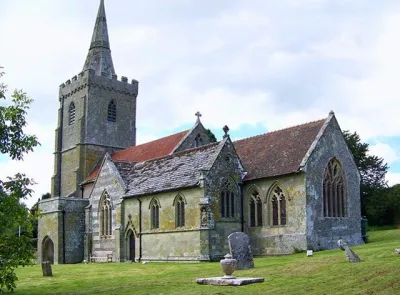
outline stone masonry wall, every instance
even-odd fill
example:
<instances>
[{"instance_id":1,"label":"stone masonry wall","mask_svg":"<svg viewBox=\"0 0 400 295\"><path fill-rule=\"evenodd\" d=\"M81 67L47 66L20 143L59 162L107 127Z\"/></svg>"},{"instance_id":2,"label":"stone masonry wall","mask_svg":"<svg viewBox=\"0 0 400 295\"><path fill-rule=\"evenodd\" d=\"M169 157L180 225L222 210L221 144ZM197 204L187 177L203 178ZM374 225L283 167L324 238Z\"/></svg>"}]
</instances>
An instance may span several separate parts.
<instances>
[{"instance_id":1,"label":"stone masonry wall","mask_svg":"<svg viewBox=\"0 0 400 295\"><path fill-rule=\"evenodd\" d=\"M241 231L241 189L239 185L243 176L243 169L237 156L233 148L231 141L227 140L210 171L208 171L205 183L205 203L210 204L205 206L209 211L208 239L210 243L203 243L204 246L209 248L208 253L210 260L219 260L229 252L228 241L227 239L228 235L234 232ZM222 218L220 212L220 192L227 178L235 183L236 187L234 208L235 208L234 218ZM207 237L203 233L203 239ZM206 253L205 248L202 253Z\"/></svg>"},{"instance_id":2,"label":"stone masonry wall","mask_svg":"<svg viewBox=\"0 0 400 295\"><path fill-rule=\"evenodd\" d=\"M345 239L349 244L359 244L363 243L361 236L360 186L360 177L351 153L348 148L342 134L339 126L335 118L333 117L327 127L311 155L305 168L307 175L306 181L307 189L307 240L309 249L326 249L337 248L337 239ZM323 217L323 180L325 168L333 157L339 160L345 173L347 184L347 217Z\"/></svg>"},{"instance_id":3,"label":"stone masonry wall","mask_svg":"<svg viewBox=\"0 0 400 295\"><path fill-rule=\"evenodd\" d=\"M165 261L174 260L183 261L200 259L200 216L199 203L200 199L203 194L203 189L199 188L192 188L139 197L142 204L142 260L152 260ZM124 219L126 222L131 214L133 226L137 233L140 234L139 215L139 202L137 198L124 199ZM185 199L185 227L176 227L176 209L174 205L174 200L179 195ZM151 229L151 224L150 203L155 197L160 204L159 215L159 229ZM136 238L136 257L139 258L140 249L139 238ZM124 246L124 253L128 252L126 248L130 246L125 235ZM124 233L128 229L125 222Z\"/></svg>"},{"instance_id":4,"label":"stone masonry wall","mask_svg":"<svg viewBox=\"0 0 400 295\"><path fill-rule=\"evenodd\" d=\"M252 251L254 255L272 255L293 253L297 249L302 250L306 250L307 245L306 236L306 205L305 174L301 173L270 179L253 180L245 183L244 188L244 231L250 236ZM286 225L278 226L273 226L271 222L272 219L270 202L273 191L278 185L281 188L286 198L286 211L287 221ZM262 203L262 226L250 227L249 200L254 188L256 189L260 196Z\"/></svg>"},{"instance_id":5,"label":"stone masonry wall","mask_svg":"<svg viewBox=\"0 0 400 295\"><path fill-rule=\"evenodd\" d=\"M121 204L121 197L124 193L125 186L115 166L108 156L103 165L96 182L95 182L90 199L89 215L90 221L89 227L86 228L86 234L88 234L92 237L92 241L87 243L86 247L91 246L91 249L87 249L87 253L95 256L104 257L108 254L113 254L113 261L120 261L120 247L119 247L121 236L120 230L122 225ZM111 199L112 215L112 224L111 226L112 234L107 236L101 236L100 232L99 217L99 203L102 196L106 190Z\"/></svg>"},{"instance_id":6,"label":"stone masonry wall","mask_svg":"<svg viewBox=\"0 0 400 295\"><path fill-rule=\"evenodd\" d=\"M60 86L60 105L58 125L56 131L55 170L52 182L52 196L80 196L79 184L86 178L93 167L105 152L111 152L135 145L136 139L136 99L138 91L138 82L134 79L130 84L124 76L120 82L115 75L112 79L95 75L92 69L79 74ZM108 105L112 99L116 105L116 122L111 122L107 120ZM69 124L69 108L72 102L75 106L75 123Z\"/></svg>"},{"instance_id":7,"label":"stone masonry wall","mask_svg":"<svg viewBox=\"0 0 400 295\"><path fill-rule=\"evenodd\" d=\"M196 124L187 137L184 138L183 142L180 143L178 147L174 152L177 152L196 147L196 137L200 136L201 137L201 141L200 141L198 146L200 146L205 145L211 143L211 140L206 130L203 125L201 123L197 124Z\"/></svg>"},{"instance_id":8,"label":"stone masonry wall","mask_svg":"<svg viewBox=\"0 0 400 295\"><path fill-rule=\"evenodd\" d=\"M47 236L51 238L54 244L55 256L54 263L78 263L83 261L84 235L84 226L85 222L84 209L88 204L88 199L68 198L52 198L50 199L44 200L39 203L39 208L42 215L39 219L38 242L39 261L41 261L43 253L42 244L45 237Z\"/></svg>"}]
</instances>

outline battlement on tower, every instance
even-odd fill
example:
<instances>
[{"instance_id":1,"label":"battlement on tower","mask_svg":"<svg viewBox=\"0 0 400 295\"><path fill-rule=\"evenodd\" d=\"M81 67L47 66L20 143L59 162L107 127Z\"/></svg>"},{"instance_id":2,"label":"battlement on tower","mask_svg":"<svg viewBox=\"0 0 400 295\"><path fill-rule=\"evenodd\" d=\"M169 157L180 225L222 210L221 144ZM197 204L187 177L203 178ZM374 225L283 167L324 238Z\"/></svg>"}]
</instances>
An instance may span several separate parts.
<instances>
[{"instance_id":1,"label":"battlement on tower","mask_svg":"<svg viewBox=\"0 0 400 295\"><path fill-rule=\"evenodd\" d=\"M74 76L70 79L63 83L59 86L60 92L59 99L66 98L83 89L87 87L99 87L108 90L120 93L131 96L137 96L138 92L138 81L133 78L129 84L128 78L124 76L119 80L117 75L112 75L111 79L105 72L102 76L95 75L95 70L89 69L81 72L79 74Z\"/></svg>"}]
</instances>

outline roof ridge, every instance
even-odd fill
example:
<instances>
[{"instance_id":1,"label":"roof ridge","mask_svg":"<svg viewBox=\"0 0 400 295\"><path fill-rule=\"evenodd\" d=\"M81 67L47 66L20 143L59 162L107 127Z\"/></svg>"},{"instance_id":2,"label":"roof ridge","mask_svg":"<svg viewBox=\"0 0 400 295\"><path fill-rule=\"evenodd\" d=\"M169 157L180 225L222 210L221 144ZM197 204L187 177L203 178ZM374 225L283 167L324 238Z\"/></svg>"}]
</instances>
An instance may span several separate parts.
<instances>
[{"instance_id":1,"label":"roof ridge","mask_svg":"<svg viewBox=\"0 0 400 295\"><path fill-rule=\"evenodd\" d=\"M326 120L326 118L322 119L306 122L308 123L299 124L276 130L275 130L252 136L233 141L233 143L239 142L241 141L250 139L263 136L266 135L268 135L280 132L295 128L302 126L310 125L311 124Z\"/></svg>"},{"instance_id":2,"label":"roof ridge","mask_svg":"<svg viewBox=\"0 0 400 295\"><path fill-rule=\"evenodd\" d=\"M186 130L172 134L147 142L141 144L128 147L122 150L117 151L111 154L112 155L114 155L120 152L121 152L134 148L139 147L156 142L157 141L163 140L167 138L175 136L182 133L187 133L189 130L190 129Z\"/></svg>"},{"instance_id":3,"label":"roof ridge","mask_svg":"<svg viewBox=\"0 0 400 295\"><path fill-rule=\"evenodd\" d=\"M187 149L180 151L176 153L166 155L159 157L157 157L143 161L137 162L127 162L129 163L142 164L140 163L150 162L156 160L164 159L168 158L172 158L178 155L180 155L191 152L194 152L198 150L200 151L200 150L212 147L214 145L218 145L222 142L220 140L219 142L215 142L211 143L198 147Z\"/></svg>"}]
</instances>

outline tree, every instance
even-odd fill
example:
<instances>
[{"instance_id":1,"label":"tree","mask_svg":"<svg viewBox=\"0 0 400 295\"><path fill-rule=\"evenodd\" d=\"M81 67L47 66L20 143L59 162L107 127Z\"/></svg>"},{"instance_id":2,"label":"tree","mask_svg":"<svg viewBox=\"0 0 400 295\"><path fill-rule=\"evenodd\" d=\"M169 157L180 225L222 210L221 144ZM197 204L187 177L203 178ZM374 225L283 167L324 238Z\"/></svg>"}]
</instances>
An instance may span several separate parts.
<instances>
[{"instance_id":1,"label":"tree","mask_svg":"<svg viewBox=\"0 0 400 295\"><path fill-rule=\"evenodd\" d=\"M16 287L15 283L17 279L14 269L21 265L24 266L32 263L33 255L32 246L30 242L31 224L31 217L28 210L22 201L33 192L30 187L34 182L23 174L19 173L14 176L8 177L4 180L0 180L0 292L7 290L12 290ZM32 102L22 90L15 90L11 96L11 101L0 105L0 152L14 160L23 160L25 154L32 150L39 144L35 136L25 134L24 129L27 123L25 118L30 105ZM7 86L0 82L0 99L6 99ZM0 78L4 75L2 74L0 66Z\"/></svg>"},{"instance_id":2,"label":"tree","mask_svg":"<svg viewBox=\"0 0 400 295\"><path fill-rule=\"evenodd\" d=\"M360 136L356 132L352 133L348 131L344 131L343 134L348 146L352 153L361 176L361 183L360 188L361 196L361 203L362 215L368 216L369 224L373 224L377 225L391 223L388 219L389 199L387 196L387 184L385 177L388 167L383 158L380 158L374 155L369 155L369 144L361 142Z\"/></svg>"},{"instance_id":3,"label":"tree","mask_svg":"<svg viewBox=\"0 0 400 295\"><path fill-rule=\"evenodd\" d=\"M213 132L209 129L206 129L206 132L210 139L210 142L217 142L217 139Z\"/></svg>"}]
</instances>

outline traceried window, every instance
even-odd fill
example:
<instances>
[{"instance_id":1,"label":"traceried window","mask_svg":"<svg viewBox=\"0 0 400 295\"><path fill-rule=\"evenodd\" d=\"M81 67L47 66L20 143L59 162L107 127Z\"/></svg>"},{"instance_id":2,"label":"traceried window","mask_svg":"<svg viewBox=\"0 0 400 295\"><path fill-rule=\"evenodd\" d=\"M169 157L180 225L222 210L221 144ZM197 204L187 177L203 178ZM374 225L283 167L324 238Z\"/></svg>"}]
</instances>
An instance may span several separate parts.
<instances>
[{"instance_id":1,"label":"traceried window","mask_svg":"<svg viewBox=\"0 0 400 295\"><path fill-rule=\"evenodd\" d=\"M158 201L155 199L154 198L151 202L150 206L151 224L151 228L154 229L158 229L159 227L159 210L160 206Z\"/></svg>"},{"instance_id":2,"label":"traceried window","mask_svg":"<svg viewBox=\"0 0 400 295\"><path fill-rule=\"evenodd\" d=\"M323 199L324 217L343 217L347 216L347 200L345 180L345 176L341 166L337 159L332 159L328 164L325 170L324 180L323 185Z\"/></svg>"},{"instance_id":3,"label":"traceried window","mask_svg":"<svg viewBox=\"0 0 400 295\"><path fill-rule=\"evenodd\" d=\"M178 195L175 200L175 209L176 223L176 227L183 227L185 224L185 202L184 198L180 195Z\"/></svg>"},{"instance_id":4,"label":"traceried window","mask_svg":"<svg viewBox=\"0 0 400 295\"><path fill-rule=\"evenodd\" d=\"M249 202L250 222L250 227L255 227L262 226L262 202L260 197L258 191L254 189L249 198Z\"/></svg>"},{"instance_id":5,"label":"traceried window","mask_svg":"<svg viewBox=\"0 0 400 295\"><path fill-rule=\"evenodd\" d=\"M273 190L270 199L270 207L271 225L275 226L279 226L286 225L287 220L286 211L286 197L284 194L282 189L278 186L276 186Z\"/></svg>"},{"instance_id":6,"label":"traceried window","mask_svg":"<svg viewBox=\"0 0 400 295\"><path fill-rule=\"evenodd\" d=\"M227 180L224 184L221 192L220 193L220 209L221 217L224 218L234 218L235 216L235 193L236 191L235 186L232 182Z\"/></svg>"},{"instance_id":7,"label":"traceried window","mask_svg":"<svg viewBox=\"0 0 400 295\"><path fill-rule=\"evenodd\" d=\"M103 236L108 236L112 234L111 228L112 222L112 216L111 203L110 198L107 192L104 192L100 200L99 207L99 213L100 235Z\"/></svg>"},{"instance_id":8,"label":"traceried window","mask_svg":"<svg viewBox=\"0 0 400 295\"><path fill-rule=\"evenodd\" d=\"M116 105L114 100L113 100L108 104L107 119L108 121L112 122L116 122L116 115L117 117L116 109Z\"/></svg>"},{"instance_id":9,"label":"traceried window","mask_svg":"<svg viewBox=\"0 0 400 295\"><path fill-rule=\"evenodd\" d=\"M75 106L73 102L72 101L69 107L69 125L71 125L75 123L76 117L76 111Z\"/></svg>"}]
</instances>

